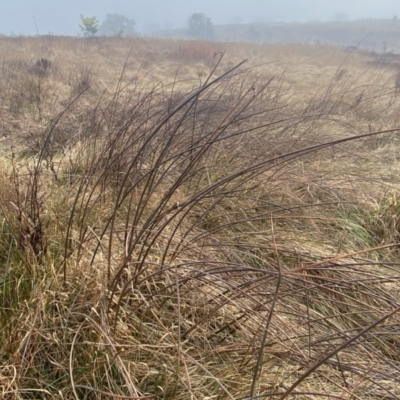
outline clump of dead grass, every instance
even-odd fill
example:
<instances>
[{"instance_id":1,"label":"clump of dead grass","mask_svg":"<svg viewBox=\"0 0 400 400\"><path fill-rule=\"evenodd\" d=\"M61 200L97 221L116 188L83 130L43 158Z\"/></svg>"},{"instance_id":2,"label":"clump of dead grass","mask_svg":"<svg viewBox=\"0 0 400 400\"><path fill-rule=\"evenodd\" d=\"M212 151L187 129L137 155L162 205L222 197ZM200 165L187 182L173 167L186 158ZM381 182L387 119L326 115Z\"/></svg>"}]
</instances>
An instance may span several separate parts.
<instances>
[{"instance_id":1,"label":"clump of dead grass","mask_svg":"<svg viewBox=\"0 0 400 400\"><path fill-rule=\"evenodd\" d=\"M397 196L384 197L376 207L387 165L377 166L368 140L380 132L358 133L363 106L378 113L380 104L392 103L385 115L389 118L397 102L389 90L364 87L358 89L345 75L337 88L335 79L312 97L295 97L282 74L264 79L243 64L223 70L224 60L191 91L183 92L177 78L173 83L149 87L129 78L129 60L112 92L72 85L49 123L38 130L38 144L22 159L12 155L0 179L7 192L1 194L0 259L5 268L0 275L1 298L0 317L0 394L5 398L147 398L170 399L205 398L249 399L264 398L321 398L325 397L375 399L399 397L399 357L396 340L399 315L397 260ZM107 44L95 40L92 45L103 51ZM66 41L76 51L78 42ZM394 144L382 143L394 152ZM395 126L386 129L396 134Z\"/></svg>"}]
</instances>

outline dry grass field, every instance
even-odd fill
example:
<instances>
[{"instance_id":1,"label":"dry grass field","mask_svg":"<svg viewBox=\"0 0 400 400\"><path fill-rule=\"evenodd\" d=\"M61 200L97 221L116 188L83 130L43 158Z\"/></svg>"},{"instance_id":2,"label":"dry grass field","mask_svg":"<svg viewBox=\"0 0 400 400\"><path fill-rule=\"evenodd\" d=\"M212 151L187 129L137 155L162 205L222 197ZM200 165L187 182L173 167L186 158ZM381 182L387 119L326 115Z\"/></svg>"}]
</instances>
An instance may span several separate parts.
<instances>
[{"instance_id":1,"label":"dry grass field","mask_svg":"<svg viewBox=\"0 0 400 400\"><path fill-rule=\"evenodd\" d=\"M84 39L50 37L0 39L0 399L273 399L400 399L400 153L400 65L394 60L373 58L369 53L319 45L269 45L195 42L151 39Z\"/></svg>"}]
</instances>

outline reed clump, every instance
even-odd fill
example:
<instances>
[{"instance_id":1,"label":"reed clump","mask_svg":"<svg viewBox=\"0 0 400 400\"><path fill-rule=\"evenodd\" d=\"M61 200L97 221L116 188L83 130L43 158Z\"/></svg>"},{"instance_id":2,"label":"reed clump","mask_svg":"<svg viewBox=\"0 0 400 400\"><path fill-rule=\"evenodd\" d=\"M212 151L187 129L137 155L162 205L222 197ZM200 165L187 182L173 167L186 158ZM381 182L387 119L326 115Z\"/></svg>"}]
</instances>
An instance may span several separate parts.
<instances>
[{"instance_id":1,"label":"reed clump","mask_svg":"<svg viewBox=\"0 0 400 400\"><path fill-rule=\"evenodd\" d=\"M399 123L397 89L391 72L377 78L372 70L360 70L365 60L356 58L345 67L324 64L313 89L302 90L312 72L306 68L303 77L286 68L291 56L286 53L282 63L271 62L258 67L243 61L243 54L262 58L265 47L247 44L227 45L228 52L206 60L207 74L199 76L192 59L173 64L170 49L205 48L209 46L138 38L129 55L129 40L46 38L0 38L0 47L12 49L15 44L35 49L36 54L23 63L23 55L7 53L4 63L21 63L20 75L36 79L44 96L34 101L34 113L27 97L17 109L4 107L10 99L2 92L3 125L10 132L1 143L0 204L0 395L4 399L209 398L227 399L288 398L392 399L400 397L399 309L398 238L397 128ZM148 72L141 70L151 48L161 69ZM16 79L1 82L12 96ZM267 51L273 58L286 47L272 46ZM320 46L314 61L321 62L320 55L331 50ZM85 50L98 63L91 65L82 56ZM68 79L76 68L82 68L78 78ZM65 66L60 61L60 54L70 54Z\"/></svg>"}]
</instances>

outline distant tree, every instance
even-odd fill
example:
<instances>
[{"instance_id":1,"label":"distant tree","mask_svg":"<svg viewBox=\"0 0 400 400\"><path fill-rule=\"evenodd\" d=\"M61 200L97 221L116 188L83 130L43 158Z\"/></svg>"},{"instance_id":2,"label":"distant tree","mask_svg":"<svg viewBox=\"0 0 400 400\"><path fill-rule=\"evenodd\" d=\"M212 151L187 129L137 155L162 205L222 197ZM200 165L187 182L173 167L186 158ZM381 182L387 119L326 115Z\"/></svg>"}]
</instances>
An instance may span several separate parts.
<instances>
[{"instance_id":1,"label":"distant tree","mask_svg":"<svg viewBox=\"0 0 400 400\"><path fill-rule=\"evenodd\" d=\"M189 29L188 32L190 36L198 38L211 39L214 37L214 27L212 22L210 18L203 13L193 13L188 20L188 25Z\"/></svg>"},{"instance_id":2,"label":"distant tree","mask_svg":"<svg viewBox=\"0 0 400 400\"><path fill-rule=\"evenodd\" d=\"M135 26L136 24L134 20L119 14L115 13L113 14L107 14L105 19L102 23L99 30L99 34L105 36L117 36L115 37L127 36L135 34Z\"/></svg>"},{"instance_id":3,"label":"distant tree","mask_svg":"<svg viewBox=\"0 0 400 400\"><path fill-rule=\"evenodd\" d=\"M398 23L398 19L397 15L394 15L392 19L392 21L395 25L396 24Z\"/></svg>"},{"instance_id":4,"label":"distant tree","mask_svg":"<svg viewBox=\"0 0 400 400\"><path fill-rule=\"evenodd\" d=\"M83 15L80 16L81 20L81 23L80 21L79 27L85 37L91 37L95 36L98 31L99 27L98 21L97 21L96 17L84 17Z\"/></svg>"}]
</instances>

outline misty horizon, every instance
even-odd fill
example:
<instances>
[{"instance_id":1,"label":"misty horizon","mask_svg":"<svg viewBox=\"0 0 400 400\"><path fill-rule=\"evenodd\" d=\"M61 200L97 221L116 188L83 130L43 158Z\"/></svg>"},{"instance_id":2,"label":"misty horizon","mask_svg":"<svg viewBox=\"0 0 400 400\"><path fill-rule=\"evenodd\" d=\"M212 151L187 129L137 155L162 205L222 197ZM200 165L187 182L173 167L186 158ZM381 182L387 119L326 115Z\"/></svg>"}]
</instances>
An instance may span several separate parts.
<instances>
[{"instance_id":1,"label":"misty horizon","mask_svg":"<svg viewBox=\"0 0 400 400\"><path fill-rule=\"evenodd\" d=\"M72 35L79 35L79 29L80 15L89 16L95 16L100 23L104 20L108 13L117 13L135 20L138 33L149 33L154 31L186 28L188 18L194 13L201 12L209 16L215 25L266 22L295 22L330 21L340 14L351 20L374 18L393 18L400 10L397 0L372 0L368 1L354 0L350 3L344 0L337 0L335 4L320 0L287 0L275 1L249 0L245 3L241 0L225 0L215 1L205 0L201 2L190 0L176 0L169 2L158 0L148 0L145 4L138 0L70 0L67 4L59 0L14 0L11 4L4 5L0 17L0 33L4 35L33 35L37 34Z\"/></svg>"}]
</instances>

